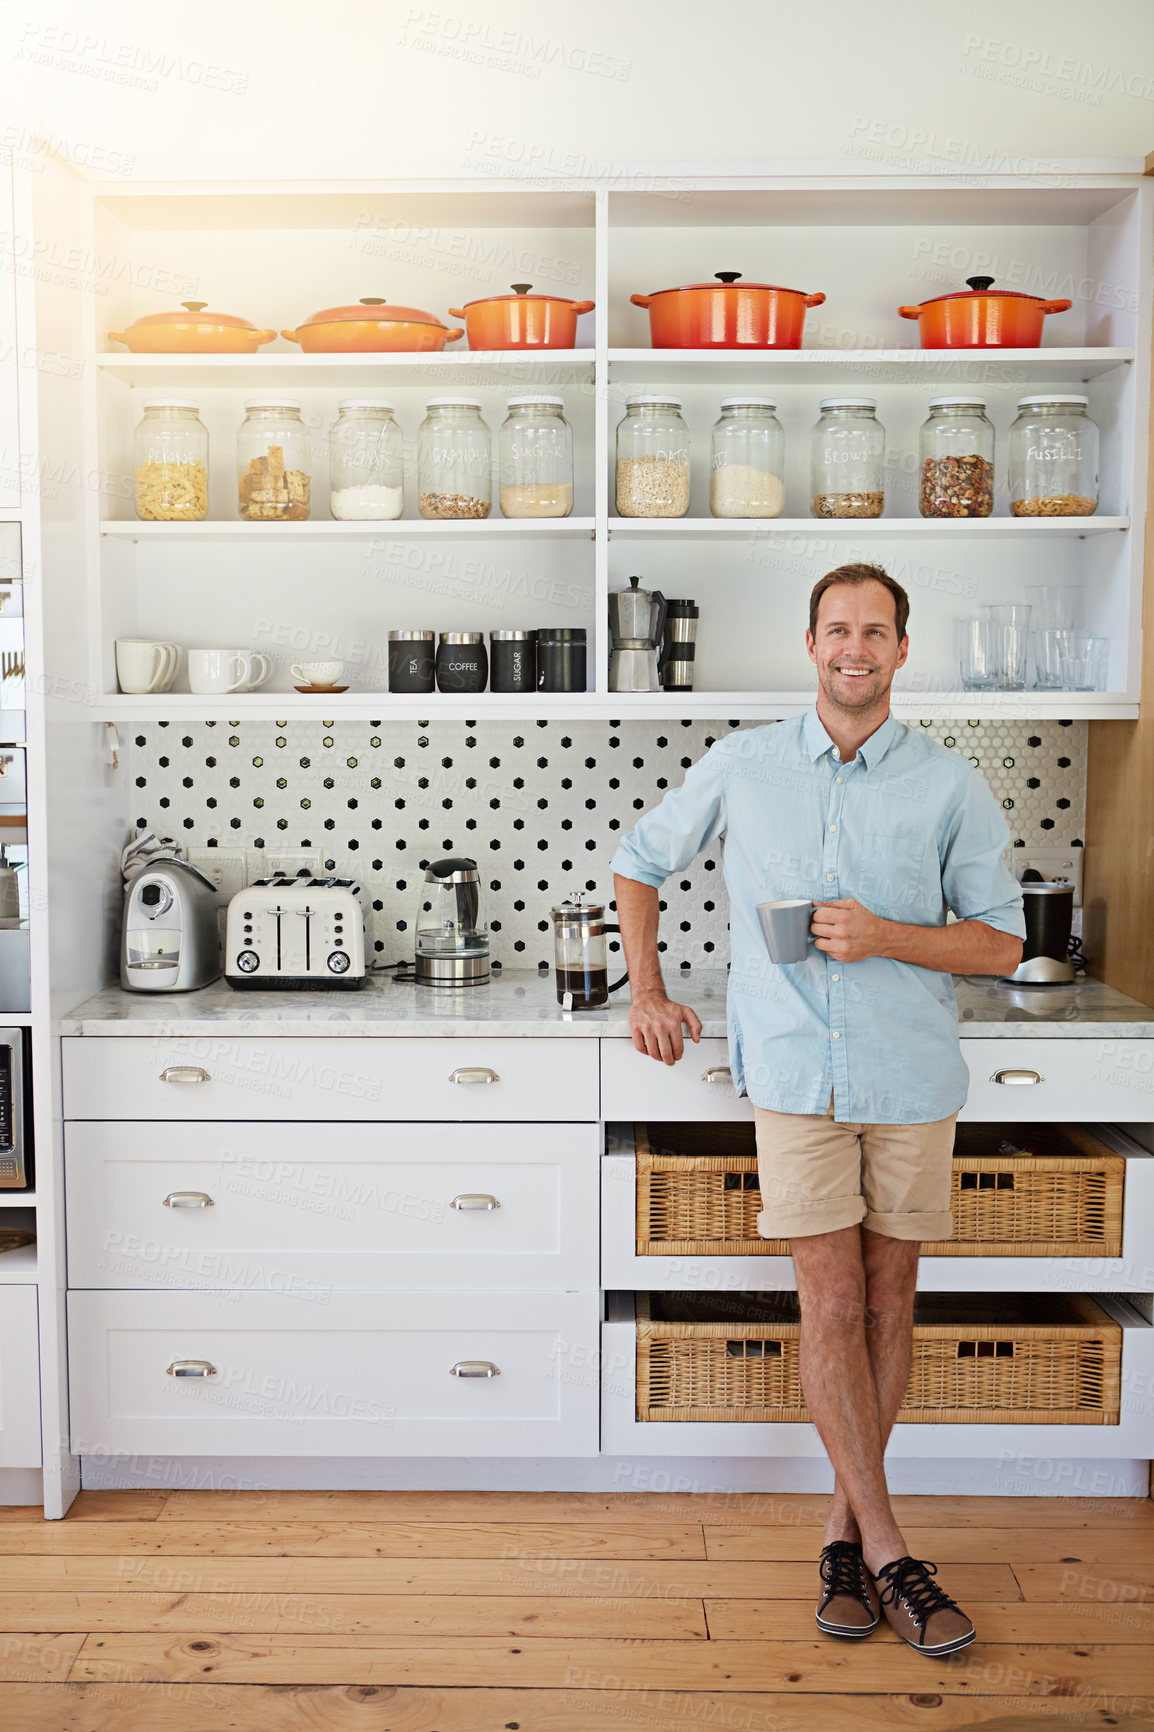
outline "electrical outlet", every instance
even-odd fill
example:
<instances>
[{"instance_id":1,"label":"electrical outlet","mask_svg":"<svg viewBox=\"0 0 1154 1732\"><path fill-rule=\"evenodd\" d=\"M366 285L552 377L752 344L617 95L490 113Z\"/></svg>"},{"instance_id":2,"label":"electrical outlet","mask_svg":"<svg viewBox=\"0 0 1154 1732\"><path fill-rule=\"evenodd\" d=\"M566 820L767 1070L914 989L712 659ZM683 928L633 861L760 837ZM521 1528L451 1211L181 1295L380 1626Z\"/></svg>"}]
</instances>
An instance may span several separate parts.
<instances>
[{"instance_id":1,"label":"electrical outlet","mask_svg":"<svg viewBox=\"0 0 1154 1732\"><path fill-rule=\"evenodd\" d=\"M274 849L248 850L248 882L278 873L291 877L303 875L320 876L321 858L319 854L306 852L282 851Z\"/></svg>"},{"instance_id":2,"label":"electrical outlet","mask_svg":"<svg viewBox=\"0 0 1154 1732\"><path fill-rule=\"evenodd\" d=\"M219 900L224 903L246 886L246 853L242 850L207 849L203 850L189 850L187 859L215 883Z\"/></svg>"},{"instance_id":3,"label":"electrical outlet","mask_svg":"<svg viewBox=\"0 0 1154 1732\"><path fill-rule=\"evenodd\" d=\"M1069 880L1074 886L1074 906L1082 906L1082 876L1084 849L1029 845L1012 850L1013 869L1019 881L1024 871L1032 867L1048 878Z\"/></svg>"}]
</instances>

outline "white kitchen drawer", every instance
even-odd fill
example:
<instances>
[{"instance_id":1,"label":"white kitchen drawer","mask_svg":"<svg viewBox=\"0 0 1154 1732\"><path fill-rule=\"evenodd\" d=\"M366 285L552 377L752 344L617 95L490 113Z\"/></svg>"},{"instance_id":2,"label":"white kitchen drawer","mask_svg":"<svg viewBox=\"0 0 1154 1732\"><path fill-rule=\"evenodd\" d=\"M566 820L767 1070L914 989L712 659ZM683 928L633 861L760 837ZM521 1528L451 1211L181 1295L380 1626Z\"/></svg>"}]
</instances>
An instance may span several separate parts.
<instances>
[{"instance_id":1,"label":"white kitchen drawer","mask_svg":"<svg viewBox=\"0 0 1154 1732\"><path fill-rule=\"evenodd\" d=\"M0 1285L0 1468L38 1468L41 1464L41 1440L37 1290L35 1285Z\"/></svg>"},{"instance_id":2,"label":"white kitchen drawer","mask_svg":"<svg viewBox=\"0 0 1154 1732\"><path fill-rule=\"evenodd\" d=\"M724 1039L706 1038L695 1044L687 1039L683 1058L672 1067L637 1051L630 1040L609 1038L601 1041L601 1087L602 1115L606 1120L638 1118L712 1120L753 1118L753 1106L747 1097L737 1095L730 1080L728 1044Z\"/></svg>"},{"instance_id":3,"label":"white kitchen drawer","mask_svg":"<svg viewBox=\"0 0 1154 1732\"><path fill-rule=\"evenodd\" d=\"M326 1306L261 1294L122 1293L71 1291L68 1304L72 1447L75 1452L305 1456L582 1456L598 1453L598 1294L336 1296ZM450 1374L456 1365L496 1366L499 1375L469 1377ZM205 1376L169 1374L175 1365L210 1368Z\"/></svg>"},{"instance_id":4,"label":"white kitchen drawer","mask_svg":"<svg viewBox=\"0 0 1154 1732\"><path fill-rule=\"evenodd\" d=\"M970 1072L969 1094L961 1118L974 1121L1047 1120L1138 1122L1154 1119L1154 1041L1138 1039L1040 1039L986 1040L962 1039L961 1048Z\"/></svg>"},{"instance_id":5,"label":"white kitchen drawer","mask_svg":"<svg viewBox=\"0 0 1154 1732\"><path fill-rule=\"evenodd\" d=\"M531 1290L599 1287L597 1234L599 1134L595 1124L526 1125L394 1124L113 1123L70 1122L65 1137L69 1285L86 1288L238 1289L312 1299L333 1289Z\"/></svg>"},{"instance_id":6,"label":"white kitchen drawer","mask_svg":"<svg viewBox=\"0 0 1154 1732\"><path fill-rule=\"evenodd\" d=\"M62 1040L64 1112L71 1119L285 1120L374 1121L401 1120L597 1120L598 1114L597 1042L590 1040L447 1037L250 1038L222 1033L193 1038L67 1037Z\"/></svg>"}]
</instances>

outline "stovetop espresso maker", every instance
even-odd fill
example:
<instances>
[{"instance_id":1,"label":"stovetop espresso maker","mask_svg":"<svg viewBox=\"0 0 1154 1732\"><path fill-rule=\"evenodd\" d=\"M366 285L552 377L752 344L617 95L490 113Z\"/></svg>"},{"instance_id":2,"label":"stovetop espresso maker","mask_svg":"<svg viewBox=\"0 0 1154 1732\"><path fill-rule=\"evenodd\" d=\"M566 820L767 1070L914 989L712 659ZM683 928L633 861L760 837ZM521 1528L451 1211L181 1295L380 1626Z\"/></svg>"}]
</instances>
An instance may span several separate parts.
<instances>
[{"instance_id":1,"label":"stovetop espresso maker","mask_svg":"<svg viewBox=\"0 0 1154 1732\"><path fill-rule=\"evenodd\" d=\"M614 639L609 662L609 690L617 692L655 692L661 689L658 668L658 655L662 646L667 607L666 599L660 591L647 591L639 586L639 577L631 576L630 589L610 594L608 601L610 627Z\"/></svg>"}]
</instances>

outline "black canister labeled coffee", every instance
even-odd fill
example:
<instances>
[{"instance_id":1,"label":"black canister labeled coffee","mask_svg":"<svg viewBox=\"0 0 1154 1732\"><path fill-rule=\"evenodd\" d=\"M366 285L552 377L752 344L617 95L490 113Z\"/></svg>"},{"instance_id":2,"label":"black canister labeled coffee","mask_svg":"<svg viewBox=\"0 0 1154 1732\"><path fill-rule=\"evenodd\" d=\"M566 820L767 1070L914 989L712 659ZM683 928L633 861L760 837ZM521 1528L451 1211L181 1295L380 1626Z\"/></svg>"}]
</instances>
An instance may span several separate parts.
<instances>
[{"instance_id":1,"label":"black canister labeled coffee","mask_svg":"<svg viewBox=\"0 0 1154 1732\"><path fill-rule=\"evenodd\" d=\"M388 633L388 689L392 693L424 694L433 692L435 684L435 635L433 631L399 630Z\"/></svg>"},{"instance_id":2,"label":"black canister labeled coffee","mask_svg":"<svg viewBox=\"0 0 1154 1732\"><path fill-rule=\"evenodd\" d=\"M585 628L543 628L537 631L537 690L544 692L585 692L587 683L586 634Z\"/></svg>"},{"instance_id":3,"label":"black canister labeled coffee","mask_svg":"<svg viewBox=\"0 0 1154 1732\"><path fill-rule=\"evenodd\" d=\"M490 632L490 691L504 693L530 693L536 689L536 631L507 630Z\"/></svg>"},{"instance_id":4,"label":"black canister labeled coffee","mask_svg":"<svg viewBox=\"0 0 1154 1732\"><path fill-rule=\"evenodd\" d=\"M485 691L488 678L488 659L484 642L484 634L480 632L441 632L436 659L436 680L438 690L443 693L460 694L473 694Z\"/></svg>"}]
</instances>

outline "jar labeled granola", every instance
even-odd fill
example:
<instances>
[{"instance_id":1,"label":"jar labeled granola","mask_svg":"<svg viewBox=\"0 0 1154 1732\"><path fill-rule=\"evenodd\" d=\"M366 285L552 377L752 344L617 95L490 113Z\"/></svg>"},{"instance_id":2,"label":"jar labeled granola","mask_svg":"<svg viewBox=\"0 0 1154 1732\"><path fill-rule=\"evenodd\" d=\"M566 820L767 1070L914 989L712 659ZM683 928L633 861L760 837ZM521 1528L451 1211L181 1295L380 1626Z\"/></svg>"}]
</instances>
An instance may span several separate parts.
<instances>
[{"instance_id":1,"label":"jar labeled granola","mask_svg":"<svg viewBox=\"0 0 1154 1732\"><path fill-rule=\"evenodd\" d=\"M311 462L309 433L301 417L300 404L292 399L268 396L246 400L246 417L238 433L238 500L240 517L256 521L300 521L309 519L311 495Z\"/></svg>"},{"instance_id":2,"label":"jar labeled granola","mask_svg":"<svg viewBox=\"0 0 1154 1732\"><path fill-rule=\"evenodd\" d=\"M572 431L563 414L563 400L560 396L524 395L507 399L507 418L499 431L500 507L505 518L556 518L570 516L573 508L573 466Z\"/></svg>"},{"instance_id":3,"label":"jar labeled granola","mask_svg":"<svg viewBox=\"0 0 1154 1732\"><path fill-rule=\"evenodd\" d=\"M774 518L781 515L784 503L784 430L775 413L776 403L772 398L732 397L721 401L721 413L712 433L710 483L710 511L715 518Z\"/></svg>"},{"instance_id":4,"label":"jar labeled granola","mask_svg":"<svg viewBox=\"0 0 1154 1732\"><path fill-rule=\"evenodd\" d=\"M860 397L822 399L819 418L812 433L812 514L820 518L874 518L882 515L884 508L885 429L876 419L876 400Z\"/></svg>"},{"instance_id":5,"label":"jar labeled granola","mask_svg":"<svg viewBox=\"0 0 1154 1732\"><path fill-rule=\"evenodd\" d=\"M195 403L184 399L165 399L146 402L144 416L134 432L134 489L136 514L141 520L180 521L203 521L207 510L208 436Z\"/></svg>"},{"instance_id":6,"label":"jar labeled granola","mask_svg":"<svg viewBox=\"0 0 1154 1732\"><path fill-rule=\"evenodd\" d=\"M929 400L929 418L922 424L919 437L920 477L919 507L922 517L984 517L990 515L993 506L994 458L994 428L985 415L986 401L975 396L942 396Z\"/></svg>"},{"instance_id":7,"label":"jar labeled granola","mask_svg":"<svg viewBox=\"0 0 1154 1732\"><path fill-rule=\"evenodd\" d=\"M1018 416L1010 429L1010 509L1013 516L1092 516L1098 505L1099 429L1086 412L1089 400L1085 395L1050 393L1019 399Z\"/></svg>"},{"instance_id":8,"label":"jar labeled granola","mask_svg":"<svg viewBox=\"0 0 1154 1732\"><path fill-rule=\"evenodd\" d=\"M681 401L669 395L645 394L626 398L626 415L618 425L616 439L616 504L619 515L627 517L682 517L688 512L690 475L689 432L681 414Z\"/></svg>"},{"instance_id":9,"label":"jar labeled granola","mask_svg":"<svg viewBox=\"0 0 1154 1732\"><path fill-rule=\"evenodd\" d=\"M479 399L443 396L426 400L426 415L418 434L418 511L423 519L486 519L491 511L491 436L482 416Z\"/></svg>"}]
</instances>

